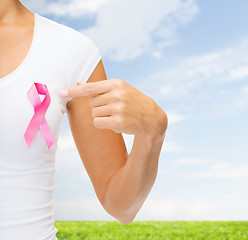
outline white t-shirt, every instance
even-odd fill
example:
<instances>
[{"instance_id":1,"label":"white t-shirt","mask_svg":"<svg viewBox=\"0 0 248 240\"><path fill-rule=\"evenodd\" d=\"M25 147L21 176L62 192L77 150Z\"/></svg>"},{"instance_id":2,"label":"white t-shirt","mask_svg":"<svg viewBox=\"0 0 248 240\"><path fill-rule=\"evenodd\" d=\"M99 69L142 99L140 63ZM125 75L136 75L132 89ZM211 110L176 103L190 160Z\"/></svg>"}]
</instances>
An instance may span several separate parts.
<instances>
[{"instance_id":1,"label":"white t-shirt","mask_svg":"<svg viewBox=\"0 0 248 240\"><path fill-rule=\"evenodd\" d=\"M57 239L56 234L58 230L54 225L53 210L53 201L55 170L55 154L57 147L57 142L61 121L67 111L66 103L72 99L59 98L58 93L62 89L76 86L76 81L86 82L101 58L99 50L95 43L89 38L74 29L51 20L34 12L35 16L35 25L32 43L28 53L23 61L16 69L6 76L0 79L0 240L52 240ZM45 114L45 118L55 141L49 150L45 139L40 130L38 130L29 149L24 138L24 134L34 113L34 108L29 99L27 93L34 82L45 84L51 97L51 102ZM39 95L41 102L45 96Z\"/></svg>"}]
</instances>

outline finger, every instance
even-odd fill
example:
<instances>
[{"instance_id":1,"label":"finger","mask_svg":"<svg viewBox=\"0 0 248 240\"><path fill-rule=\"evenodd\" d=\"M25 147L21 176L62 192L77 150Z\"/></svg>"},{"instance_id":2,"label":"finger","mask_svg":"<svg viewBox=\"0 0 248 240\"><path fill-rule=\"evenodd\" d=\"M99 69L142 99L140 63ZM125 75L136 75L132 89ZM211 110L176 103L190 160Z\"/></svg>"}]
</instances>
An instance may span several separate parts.
<instances>
[{"instance_id":1,"label":"finger","mask_svg":"<svg viewBox=\"0 0 248 240\"><path fill-rule=\"evenodd\" d=\"M93 123L96 128L103 129L110 129L115 131L114 129L118 128L117 124L115 123L114 118L113 116L108 116L104 117L96 117L93 119Z\"/></svg>"},{"instance_id":2,"label":"finger","mask_svg":"<svg viewBox=\"0 0 248 240\"><path fill-rule=\"evenodd\" d=\"M60 91L59 91L58 95L63 98L72 98L82 96L92 96L104 93L110 91L112 87L111 81L107 80L100 80L102 81L82 83L81 84L71 88L67 88Z\"/></svg>"},{"instance_id":3,"label":"finger","mask_svg":"<svg viewBox=\"0 0 248 240\"><path fill-rule=\"evenodd\" d=\"M103 105L105 106L96 107L92 108L92 117L106 117L111 115L112 114L112 110L111 109L108 105Z\"/></svg>"},{"instance_id":4,"label":"finger","mask_svg":"<svg viewBox=\"0 0 248 240\"><path fill-rule=\"evenodd\" d=\"M91 108L101 106L106 105L114 101L116 99L113 96L112 91L108 91L110 92L105 93L95 96L91 96L89 99L89 104Z\"/></svg>"}]
</instances>

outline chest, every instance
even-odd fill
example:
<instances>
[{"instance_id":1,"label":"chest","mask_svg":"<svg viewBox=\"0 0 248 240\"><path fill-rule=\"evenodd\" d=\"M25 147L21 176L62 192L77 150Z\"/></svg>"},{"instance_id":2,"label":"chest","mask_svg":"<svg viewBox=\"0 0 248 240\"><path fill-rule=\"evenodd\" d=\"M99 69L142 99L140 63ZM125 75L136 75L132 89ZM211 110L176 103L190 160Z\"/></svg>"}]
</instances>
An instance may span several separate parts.
<instances>
[{"instance_id":1,"label":"chest","mask_svg":"<svg viewBox=\"0 0 248 240\"><path fill-rule=\"evenodd\" d=\"M33 84L32 79L26 78L26 83L21 84L22 79L21 78L14 81L15 85L9 84L1 88L0 89L0 108L2 113L0 121L0 156L1 154L1 150L14 148L20 150L24 149L29 150L24 139L24 135L28 126L35 114L34 105L30 100L27 94L28 91ZM48 79L44 80L37 78L37 82L41 82L47 86L49 93L50 102L47 109L42 114L46 123L46 128L49 128L49 135L51 133L56 142L58 136L59 128L63 115L63 110L65 106L58 96L59 85L51 83ZM35 135L32 141L31 153L34 150L39 153L46 153L48 150L45 137L41 131L40 124L37 129L31 130L28 131L35 131ZM43 102L44 96L36 94L32 95L37 97L35 98L40 98L40 102Z\"/></svg>"},{"instance_id":2,"label":"chest","mask_svg":"<svg viewBox=\"0 0 248 240\"><path fill-rule=\"evenodd\" d=\"M27 55L31 45L33 36L33 32L32 27L10 26L12 27L5 26L1 26L0 29L0 78L4 77L15 70L23 61Z\"/></svg>"}]
</instances>

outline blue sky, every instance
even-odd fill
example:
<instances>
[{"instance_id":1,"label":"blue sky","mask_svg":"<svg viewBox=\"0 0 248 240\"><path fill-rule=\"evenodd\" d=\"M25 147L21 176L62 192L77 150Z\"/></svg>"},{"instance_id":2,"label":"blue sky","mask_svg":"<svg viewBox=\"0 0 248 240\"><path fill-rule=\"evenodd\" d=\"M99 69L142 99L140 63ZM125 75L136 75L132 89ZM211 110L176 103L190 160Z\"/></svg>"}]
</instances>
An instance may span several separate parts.
<instances>
[{"instance_id":1,"label":"blue sky","mask_svg":"<svg viewBox=\"0 0 248 240\"><path fill-rule=\"evenodd\" d=\"M246 124L248 119L248 37L247 16L248 2L244 0L231 1L157 0L152 1L130 0L77 0L57 1L39 0L31 2L23 0L24 5L29 9L58 22L76 29L91 38L99 48L108 78L121 78L151 97L165 110L169 118L168 130L160 156L158 176L150 194L134 220L248 220L248 157L247 143L248 129ZM55 220L115 220L102 207L99 202L78 154L71 135L66 114L61 126L56 158L55 209ZM133 136L123 134L129 153L132 146Z\"/></svg>"}]
</instances>

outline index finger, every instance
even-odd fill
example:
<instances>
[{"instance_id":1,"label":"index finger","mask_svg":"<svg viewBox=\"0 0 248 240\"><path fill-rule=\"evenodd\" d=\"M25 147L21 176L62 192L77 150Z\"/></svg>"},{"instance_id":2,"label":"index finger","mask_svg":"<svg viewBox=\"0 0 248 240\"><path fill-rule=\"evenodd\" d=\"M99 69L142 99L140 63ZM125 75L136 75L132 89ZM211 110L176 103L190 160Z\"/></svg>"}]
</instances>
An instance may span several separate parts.
<instances>
[{"instance_id":1,"label":"index finger","mask_svg":"<svg viewBox=\"0 0 248 240\"><path fill-rule=\"evenodd\" d=\"M111 90L111 84L109 80L100 80L96 82L88 82L84 83L84 82L79 85L74 87L68 88L62 90L58 93L60 97L67 98L72 98L82 96L87 96L98 95L104 93L105 93Z\"/></svg>"}]
</instances>

